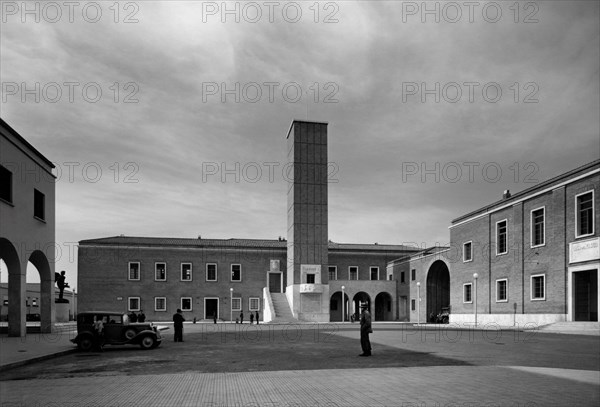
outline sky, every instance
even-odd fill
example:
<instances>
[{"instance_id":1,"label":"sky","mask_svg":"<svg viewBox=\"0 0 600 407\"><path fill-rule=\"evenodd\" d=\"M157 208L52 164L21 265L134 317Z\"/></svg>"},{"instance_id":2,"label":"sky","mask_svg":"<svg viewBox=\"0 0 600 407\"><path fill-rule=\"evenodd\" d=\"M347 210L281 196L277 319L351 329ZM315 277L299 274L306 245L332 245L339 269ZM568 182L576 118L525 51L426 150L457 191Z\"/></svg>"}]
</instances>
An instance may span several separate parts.
<instances>
[{"instance_id":1,"label":"sky","mask_svg":"<svg viewBox=\"0 0 600 407\"><path fill-rule=\"evenodd\" d=\"M401 1L244 2L160 1L111 2L1 2L0 51L1 117L56 165L56 271L65 270L72 286L76 287L76 243L81 240L120 235L135 236L276 239L287 234L287 132L293 119L328 122L329 200L329 238L335 242L415 245L421 247L448 244L450 220L500 199L505 188L515 193L600 157L600 22L598 1L405 2ZM27 281L34 282L36 272L29 271Z\"/></svg>"}]
</instances>

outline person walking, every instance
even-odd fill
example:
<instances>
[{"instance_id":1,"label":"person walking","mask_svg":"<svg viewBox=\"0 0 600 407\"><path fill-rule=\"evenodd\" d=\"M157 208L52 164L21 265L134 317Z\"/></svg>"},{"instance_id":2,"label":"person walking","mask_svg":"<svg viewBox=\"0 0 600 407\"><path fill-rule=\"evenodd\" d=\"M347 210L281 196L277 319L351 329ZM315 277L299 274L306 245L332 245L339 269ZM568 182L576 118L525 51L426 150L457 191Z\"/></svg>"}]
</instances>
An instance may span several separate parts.
<instances>
[{"instance_id":1,"label":"person walking","mask_svg":"<svg viewBox=\"0 0 600 407\"><path fill-rule=\"evenodd\" d=\"M241 311L240 316L240 323L243 324L243 320L244 316L243 311Z\"/></svg>"},{"instance_id":2,"label":"person walking","mask_svg":"<svg viewBox=\"0 0 600 407\"><path fill-rule=\"evenodd\" d=\"M254 316L254 315L251 311L250 313L250 324L253 324Z\"/></svg>"},{"instance_id":3,"label":"person walking","mask_svg":"<svg viewBox=\"0 0 600 407\"><path fill-rule=\"evenodd\" d=\"M372 331L371 316L369 312L369 306L366 304L362 306L362 312L360 322L360 337L362 352L364 352L358 356L371 356L371 352L372 350L369 335Z\"/></svg>"},{"instance_id":4,"label":"person walking","mask_svg":"<svg viewBox=\"0 0 600 407\"><path fill-rule=\"evenodd\" d=\"M258 325L259 323L259 313L257 310L255 313L256 324Z\"/></svg>"},{"instance_id":5,"label":"person walking","mask_svg":"<svg viewBox=\"0 0 600 407\"><path fill-rule=\"evenodd\" d=\"M217 324L217 314L216 311L213 315L214 324Z\"/></svg>"},{"instance_id":6,"label":"person walking","mask_svg":"<svg viewBox=\"0 0 600 407\"><path fill-rule=\"evenodd\" d=\"M177 309L177 313L173 315L174 329L175 330L174 339L175 342L183 342L183 323L185 319L182 314L182 310L181 309Z\"/></svg>"},{"instance_id":7,"label":"person walking","mask_svg":"<svg viewBox=\"0 0 600 407\"><path fill-rule=\"evenodd\" d=\"M103 352L104 336L104 328L103 317L100 315L96 315L98 316L95 316L93 325L95 336L95 347L96 347L98 351Z\"/></svg>"}]
</instances>

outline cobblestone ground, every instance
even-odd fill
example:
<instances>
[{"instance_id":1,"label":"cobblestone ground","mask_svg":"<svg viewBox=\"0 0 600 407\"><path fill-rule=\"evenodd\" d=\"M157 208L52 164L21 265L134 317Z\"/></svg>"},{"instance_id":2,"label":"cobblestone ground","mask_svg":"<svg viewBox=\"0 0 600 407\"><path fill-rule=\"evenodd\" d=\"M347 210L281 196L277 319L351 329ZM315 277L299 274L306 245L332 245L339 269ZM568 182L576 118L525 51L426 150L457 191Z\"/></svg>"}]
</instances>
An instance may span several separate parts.
<instances>
[{"instance_id":1,"label":"cobblestone ground","mask_svg":"<svg viewBox=\"0 0 600 407\"><path fill-rule=\"evenodd\" d=\"M79 353L0 372L0 402L2 406L219 406L460 406L539 406L600 405L599 337L505 332L457 331L423 331L410 327L377 329L372 336L374 357L361 359L357 327L338 328L334 325L308 326L239 326L225 331L209 324L186 328L183 343L172 343L172 333L166 335L162 346L149 352L133 347L108 348L104 353Z\"/></svg>"}]
</instances>

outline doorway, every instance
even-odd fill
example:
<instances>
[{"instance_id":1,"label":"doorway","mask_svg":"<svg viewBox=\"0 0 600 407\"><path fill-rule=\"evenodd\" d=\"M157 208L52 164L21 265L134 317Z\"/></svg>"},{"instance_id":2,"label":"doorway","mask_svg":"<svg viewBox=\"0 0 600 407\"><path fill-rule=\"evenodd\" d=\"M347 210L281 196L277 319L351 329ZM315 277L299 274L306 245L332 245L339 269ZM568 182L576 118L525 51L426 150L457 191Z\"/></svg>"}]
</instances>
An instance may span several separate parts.
<instances>
[{"instance_id":1,"label":"doorway","mask_svg":"<svg viewBox=\"0 0 600 407\"><path fill-rule=\"evenodd\" d=\"M574 321L598 321L598 274L597 270L585 270L581 271L573 272L573 301Z\"/></svg>"},{"instance_id":2,"label":"doorway","mask_svg":"<svg viewBox=\"0 0 600 407\"><path fill-rule=\"evenodd\" d=\"M205 298L204 301L204 306L205 312L204 319L213 319L215 314L217 315L217 318L219 318L219 299L217 298Z\"/></svg>"},{"instance_id":3,"label":"doorway","mask_svg":"<svg viewBox=\"0 0 600 407\"><path fill-rule=\"evenodd\" d=\"M281 293L282 291L282 273L280 272L269 272L269 292L274 293Z\"/></svg>"}]
</instances>

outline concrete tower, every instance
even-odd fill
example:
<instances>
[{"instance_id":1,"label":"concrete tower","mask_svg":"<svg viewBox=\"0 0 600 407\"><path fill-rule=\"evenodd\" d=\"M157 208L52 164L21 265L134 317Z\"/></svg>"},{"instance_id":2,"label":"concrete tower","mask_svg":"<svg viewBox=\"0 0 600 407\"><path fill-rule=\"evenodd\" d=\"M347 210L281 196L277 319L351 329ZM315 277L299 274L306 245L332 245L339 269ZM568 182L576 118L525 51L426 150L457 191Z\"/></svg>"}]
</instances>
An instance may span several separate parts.
<instances>
[{"instance_id":1,"label":"concrete tower","mask_svg":"<svg viewBox=\"0 0 600 407\"><path fill-rule=\"evenodd\" d=\"M288 205L287 258L287 280L286 295L294 317L302 321L329 322L328 250L327 132L327 123L294 120L287 135L288 143L288 159L291 166L289 173Z\"/></svg>"}]
</instances>

